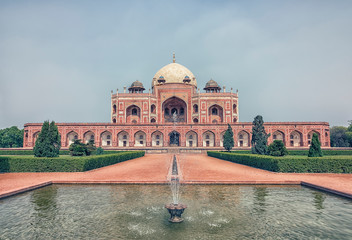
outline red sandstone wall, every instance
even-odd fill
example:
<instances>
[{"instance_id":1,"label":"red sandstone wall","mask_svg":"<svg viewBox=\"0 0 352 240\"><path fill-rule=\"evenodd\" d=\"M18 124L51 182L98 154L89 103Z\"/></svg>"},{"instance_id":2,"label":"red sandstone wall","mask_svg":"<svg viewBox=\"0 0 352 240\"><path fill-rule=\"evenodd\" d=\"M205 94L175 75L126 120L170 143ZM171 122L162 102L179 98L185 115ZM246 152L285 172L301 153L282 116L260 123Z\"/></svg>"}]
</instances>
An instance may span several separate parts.
<instances>
[{"instance_id":1,"label":"red sandstone wall","mask_svg":"<svg viewBox=\"0 0 352 240\"><path fill-rule=\"evenodd\" d=\"M89 131L93 132L95 136L95 141L97 146L101 146L101 134L107 131L111 132L111 147L119 147L117 136L121 131L126 131L129 136L129 146L133 148L135 140L134 135L139 131L143 131L146 135L146 147L151 147L151 136L153 132L158 131L163 134L163 138L164 146L168 146L169 138L169 133L175 130L180 134L180 146L186 146L185 136L187 132L194 131L197 135L197 147L203 147L203 134L208 131L215 135L215 147L220 147L220 138L227 128L227 124L179 124L174 126L173 124L135 124L137 125L125 124L97 123L57 123L58 128L61 135L62 146L63 148L68 147L67 135L73 131L77 134L79 139L83 139L84 134ZM330 139L329 124L325 122L282 122L280 123L265 123L266 132L271 134L268 140L269 144L273 141L273 133L278 130L284 134L285 146L290 147L290 135L294 130L300 133L302 137L302 146L297 147L308 147L308 133L314 131L318 133L323 147L330 147ZM24 148L32 148L34 145L34 135L41 130L41 124L30 123L25 125L24 142ZM251 135L252 125L251 123L233 123L232 126L234 134L235 147L238 141L238 136L239 132L243 131Z\"/></svg>"}]
</instances>

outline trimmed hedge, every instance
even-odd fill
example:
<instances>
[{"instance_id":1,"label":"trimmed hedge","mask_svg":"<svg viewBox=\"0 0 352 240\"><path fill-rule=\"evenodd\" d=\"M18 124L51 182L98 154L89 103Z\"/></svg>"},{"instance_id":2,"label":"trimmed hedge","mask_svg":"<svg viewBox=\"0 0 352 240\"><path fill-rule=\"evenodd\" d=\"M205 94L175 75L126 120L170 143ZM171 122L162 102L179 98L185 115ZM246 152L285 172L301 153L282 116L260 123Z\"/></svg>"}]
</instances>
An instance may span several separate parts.
<instances>
[{"instance_id":1,"label":"trimmed hedge","mask_svg":"<svg viewBox=\"0 0 352 240\"><path fill-rule=\"evenodd\" d=\"M208 156L214 157L233 162L270 171L277 172L285 172L308 173L352 173L352 156L328 156L315 158L313 157L309 158L305 156L293 156L277 157L249 154L228 153L224 152L208 151Z\"/></svg>"},{"instance_id":2,"label":"trimmed hedge","mask_svg":"<svg viewBox=\"0 0 352 240\"><path fill-rule=\"evenodd\" d=\"M43 158L20 156L0 156L0 172L80 172L87 171L98 168L114 164L135 158L144 156L145 152L143 151L131 151L127 152L122 152L113 154L99 155L95 156L77 157L64 156L56 158Z\"/></svg>"},{"instance_id":3,"label":"trimmed hedge","mask_svg":"<svg viewBox=\"0 0 352 240\"><path fill-rule=\"evenodd\" d=\"M352 157L352 150L329 150L323 149L322 152L323 152L323 156L334 156L341 155L346 156L351 155ZM288 155L299 156L307 156L309 150L288 150ZM231 153L247 154L251 154L251 151L249 150L235 150L230 152L233 152Z\"/></svg>"},{"instance_id":4,"label":"trimmed hedge","mask_svg":"<svg viewBox=\"0 0 352 240\"><path fill-rule=\"evenodd\" d=\"M34 155L34 151L32 150L0 150L0 155ZM113 150L104 150L104 154L111 154L116 153L125 152L127 151ZM70 151L68 150L60 150L59 154L62 155L70 155Z\"/></svg>"}]
</instances>

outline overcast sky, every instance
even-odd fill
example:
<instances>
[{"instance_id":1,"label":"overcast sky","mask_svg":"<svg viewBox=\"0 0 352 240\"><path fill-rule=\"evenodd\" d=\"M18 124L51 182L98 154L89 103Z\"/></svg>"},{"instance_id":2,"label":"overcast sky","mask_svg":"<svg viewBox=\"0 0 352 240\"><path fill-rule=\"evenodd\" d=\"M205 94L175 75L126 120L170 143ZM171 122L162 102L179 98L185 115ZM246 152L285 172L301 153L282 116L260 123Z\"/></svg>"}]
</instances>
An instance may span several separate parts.
<instances>
[{"instance_id":1,"label":"overcast sky","mask_svg":"<svg viewBox=\"0 0 352 240\"><path fill-rule=\"evenodd\" d=\"M148 90L155 72L172 61L172 51L176 52L176 61L190 69L197 78L198 86L202 91L206 82L212 78L222 86L239 90L240 122L250 122L257 114L262 115L265 121L327 121L332 125L347 125L352 116L352 1L280 1L89 1L0 1L0 128L15 126L22 128L25 123L52 120L59 122L110 122L110 90L122 89L138 79Z\"/></svg>"}]
</instances>

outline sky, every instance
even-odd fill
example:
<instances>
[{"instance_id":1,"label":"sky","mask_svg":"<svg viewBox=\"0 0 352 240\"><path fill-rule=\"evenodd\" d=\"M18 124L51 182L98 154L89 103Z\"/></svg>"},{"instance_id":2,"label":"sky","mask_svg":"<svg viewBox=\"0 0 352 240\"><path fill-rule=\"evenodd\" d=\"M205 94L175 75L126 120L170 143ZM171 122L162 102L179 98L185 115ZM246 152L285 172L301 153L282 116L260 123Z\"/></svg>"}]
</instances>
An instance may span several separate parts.
<instances>
[{"instance_id":1,"label":"sky","mask_svg":"<svg viewBox=\"0 0 352 240\"><path fill-rule=\"evenodd\" d=\"M251 122L256 115L262 115L265 122L300 121L320 121L329 122L331 126L346 126L352 117L352 1L297 0L277 1L151 1L18 1L2 0L0 4L0 129L12 126L22 128L25 123L49 121L64 122L110 122L110 91L122 90L136 80L142 81L146 89L150 88L153 76L162 67L172 62L172 52L176 53L176 62L190 69L197 79L198 86L202 91L207 81L212 78L222 86L239 90L239 122Z\"/></svg>"}]
</instances>

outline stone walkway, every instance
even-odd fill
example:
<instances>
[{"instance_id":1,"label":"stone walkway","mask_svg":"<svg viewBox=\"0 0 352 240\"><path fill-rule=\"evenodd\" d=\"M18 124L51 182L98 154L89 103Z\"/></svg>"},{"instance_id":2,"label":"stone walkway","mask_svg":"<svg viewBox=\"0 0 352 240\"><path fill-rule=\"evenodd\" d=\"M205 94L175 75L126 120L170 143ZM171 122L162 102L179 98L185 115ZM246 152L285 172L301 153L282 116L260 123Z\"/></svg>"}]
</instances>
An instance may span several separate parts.
<instances>
[{"instance_id":1,"label":"stone walkway","mask_svg":"<svg viewBox=\"0 0 352 240\"><path fill-rule=\"evenodd\" d=\"M178 154L179 168L182 175L182 182L192 184L300 184L322 189L352 198L352 174L305 174L275 173L246 166L225 161L210 157L203 154ZM86 172L70 173L10 173L0 174L0 198L54 183L95 183L99 184L114 183L163 184L167 183L167 178L173 155L171 154L151 154L144 157Z\"/></svg>"}]
</instances>

